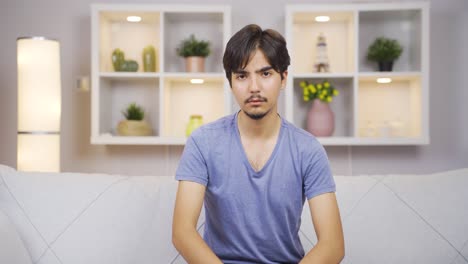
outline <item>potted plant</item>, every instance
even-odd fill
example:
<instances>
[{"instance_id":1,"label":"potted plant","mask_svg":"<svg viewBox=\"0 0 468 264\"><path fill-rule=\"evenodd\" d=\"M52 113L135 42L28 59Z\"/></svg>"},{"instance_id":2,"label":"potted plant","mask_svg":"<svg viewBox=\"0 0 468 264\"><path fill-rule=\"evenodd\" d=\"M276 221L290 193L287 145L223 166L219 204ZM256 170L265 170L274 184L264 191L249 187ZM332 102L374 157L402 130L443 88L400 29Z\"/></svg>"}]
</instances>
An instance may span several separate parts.
<instances>
[{"instance_id":1,"label":"potted plant","mask_svg":"<svg viewBox=\"0 0 468 264\"><path fill-rule=\"evenodd\" d=\"M339 91L327 80L323 80L322 82L314 83L310 83L306 81L301 81L300 86L303 90L303 99L306 103L312 100L312 104L307 115L307 131L314 135L319 137L330 136L334 133L334 114L329 105L329 103L333 101L333 97L339 95Z\"/></svg>"},{"instance_id":2,"label":"potted plant","mask_svg":"<svg viewBox=\"0 0 468 264\"><path fill-rule=\"evenodd\" d=\"M378 62L379 67L379 71L392 71L393 64L394 60L398 59L403 51L402 47L397 40L383 37L380 37L375 39L373 43L368 47L367 60L374 61Z\"/></svg>"},{"instance_id":3,"label":"potted plant","mask_svg":"<svg viewBox=\"0 0 468 264\"><path fill-rule=\"evenodd\" d=\"M210 46L210 42L202 40L197 40L192 33L189 38L182 40L177 50L178 55L185 58L186 72L204 72L205 58L211 53Z\"/></svg>"},{"instance_id":4,"label":"potted plant","mask_svg":"<svg viewBox=\"0 0 468 264\"><path fill-rule=\"evenodd\" d=\"M143 108L135 103L130 103L123 113L125 120L120 121L117 127L117 131L119 135L124 136L147 136L152 135L152 130L150 126L144 119L145 114Z\"/></svg>"}]
</instances>

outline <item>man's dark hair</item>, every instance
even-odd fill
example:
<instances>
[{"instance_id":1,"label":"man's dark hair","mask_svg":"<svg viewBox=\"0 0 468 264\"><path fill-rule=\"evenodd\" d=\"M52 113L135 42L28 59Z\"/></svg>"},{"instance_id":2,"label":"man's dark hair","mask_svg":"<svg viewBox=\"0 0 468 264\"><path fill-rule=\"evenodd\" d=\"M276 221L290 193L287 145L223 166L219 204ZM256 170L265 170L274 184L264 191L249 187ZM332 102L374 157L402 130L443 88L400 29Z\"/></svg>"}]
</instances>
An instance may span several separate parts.
<instances>
[{"instance_id":1,"label":"man's dark hair","mask_svg":"<svg viewBox=\"0 0 468 264\"><path fill-rule=\"evenodd\" d=\"M287 69L290 64L290 57L286 46L286 42L283 36L275 30L271 29L262 30L258 25L252 24L246 26L232 36L227 44L223 59L223 64L227 78L232 88L232 83L231 79L233 71L244 69L249 62L252 54L259 48L264 54L267 60L274 70L280 73L282 80L283 78L283 74Z\"/></svg>"}]
</instances>

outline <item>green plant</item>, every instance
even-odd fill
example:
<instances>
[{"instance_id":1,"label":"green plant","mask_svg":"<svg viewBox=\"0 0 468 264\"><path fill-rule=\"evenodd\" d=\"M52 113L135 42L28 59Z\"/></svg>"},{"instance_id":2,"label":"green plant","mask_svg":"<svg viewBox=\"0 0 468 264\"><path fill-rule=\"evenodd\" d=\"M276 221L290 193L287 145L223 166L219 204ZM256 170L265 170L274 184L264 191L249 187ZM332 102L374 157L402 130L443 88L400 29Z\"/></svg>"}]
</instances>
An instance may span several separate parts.
<instances>
[{"instance_id":1,"label":"green plant","mask_svg":"<svg viewBox=\"0 0 468 264\"><path fill-rule=\"evenodd\" d=\"M137 103L130 103L132 104L128 105L125 111L122 111L122 113L128 121L129 120L139 120L137 121L143 120L145 113L144 114L144 109L136 104Z\"/></svg>"},{"instance_id":2,"label":"green plant","mask_svg":"<svg viewBox=\"0 0 468 264\"><path fill-rule=\"evenodd\" d=\"M334 96L335 96L339 95L339 91L336 89L334 87L329 81L325 80L324 81L317 83L310 83L307 81L301 81L299 86L303 88L303 99L306 103L307 102L314 99L318 99L324 102L328 103L332 102Z\"/></svg>"},{"instance_id":3,"label":"green plant","mask_svg":"<svg viewBox=\"0 0 468 264\"><path fill-rule=\"evenodd\" d=\"M201 40L197 40L193 34L191 34L189 38L182 40L182 41L177 49L177 52L179 56L186 57L194 56L207 57L210 53L210 43L207 41Z\"/></svg>"},{"instance_id":4,"label":"green plant","mask_svg":"<svg viewBox=\"0 0 468 264\"><path fill-rule=\"evenodd\" d=\"M402 46L401 46L397 40L383 37L380 37L375 39L375 40L368 48L367 59L371 61L384 62L388 62L396 60L401 54L403 50Z\"/></svg>"}]
</instances>

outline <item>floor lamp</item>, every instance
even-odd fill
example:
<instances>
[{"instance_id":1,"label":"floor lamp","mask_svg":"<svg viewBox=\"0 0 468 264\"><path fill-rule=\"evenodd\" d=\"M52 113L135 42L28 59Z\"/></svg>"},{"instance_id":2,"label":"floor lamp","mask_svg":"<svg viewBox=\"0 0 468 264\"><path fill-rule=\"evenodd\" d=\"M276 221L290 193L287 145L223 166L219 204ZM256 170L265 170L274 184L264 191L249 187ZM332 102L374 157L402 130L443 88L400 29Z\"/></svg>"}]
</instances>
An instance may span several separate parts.
<instances>
[{"instance_id":1,"label":"floor lamp","mask_svg":"<svg viewBox=\"0 0 468 264\"><path fill-rule=\"evenodd\" d=\"M17 166L18 170L25 171L60 172L60 133L61 99L60 52L60 45L58 41L41 37L22 37L17 39L18 93L18 109Z\"/></svg>"}]
</instances>

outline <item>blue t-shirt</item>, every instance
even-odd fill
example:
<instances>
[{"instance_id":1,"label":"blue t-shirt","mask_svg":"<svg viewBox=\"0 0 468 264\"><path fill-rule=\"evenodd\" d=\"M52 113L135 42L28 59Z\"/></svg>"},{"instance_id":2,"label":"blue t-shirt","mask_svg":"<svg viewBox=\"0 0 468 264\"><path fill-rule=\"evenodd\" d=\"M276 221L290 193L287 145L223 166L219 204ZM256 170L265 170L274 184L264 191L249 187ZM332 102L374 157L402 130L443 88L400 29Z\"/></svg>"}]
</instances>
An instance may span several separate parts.
<instances>
[{"instance_id":1,"label":"blue t-shirt","mask_svg":"<svg viewBox=\"0 0 468 264\"><path fill-rule=\"evenodd\" d=\"M304 257L304 251L298 234L301 223L301 214L305 200L324 193L335 191L335 185L326 154L322 146L312 135L282 119L278 141L269 159L261 170L257 172L251 166L243 148L238 130L236 113L201 127L193 132L187 142L176 173L176 179L197 182L207 187L204 201L206 222L203 238L216 255L225 263L297 263Z\"/></svg>"}]
</instances>

